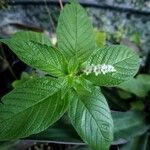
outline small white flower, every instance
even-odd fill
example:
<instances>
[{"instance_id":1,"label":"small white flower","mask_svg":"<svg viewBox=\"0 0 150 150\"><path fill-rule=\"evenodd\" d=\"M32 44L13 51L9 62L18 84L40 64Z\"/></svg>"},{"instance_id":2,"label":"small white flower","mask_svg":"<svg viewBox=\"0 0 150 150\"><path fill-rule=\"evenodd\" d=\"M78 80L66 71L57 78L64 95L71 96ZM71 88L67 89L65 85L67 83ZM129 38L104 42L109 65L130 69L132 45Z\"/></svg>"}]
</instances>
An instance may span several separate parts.
<instances>
[{"instance_id":1,"label":"small white flower","mask_svg":"<svg viewBox=\"0 0 150 150\"><path fill-rule=\"evenodd\" d=\"M90 67L93 71L96 67L94 64L91 64Z\"/></svg>"},{"instance_id":2,"label":"small white flower","mask_svg":"<svg viewBox=\"0 0 150 150\"><path fill-rule=\"evenodd\" d=\"M104 75L105 74L108 72L108 68L107 65L103 64L101 67L101 71Z\"/></svg>"},{"instance_id":3,"label":"small white flower","mask_svg":"<svg viewBox=\"0 0 150 150\"><path fill-rule=\"evenodd\" d=\"M92 70L91 66L87 66L83 71L84 71L86 75L89 75L92 71Z\"/></svg>"},{"instance_id":4,"label":"small white flower","mask_svg":"<svg viewBox=\"0 0 150 150\"><path fill-rule=\"evenodd\" d=\"M99 75L101 71L100 68L96 67L95 67L93 71L97 77Z\"/></svg>"},{"instance_id":5,"label":"small white flower","mask_svg":"<svg viewBox=\"0 0 150 150\"><path fill-rule=\"evenodd\" d=\"M93 74L94 72L97 77L99 74L104 74L112 72L115 72L116 70L113 66L108 64L109 65L103 64L98 64L96 65L92 64L88 66L83 70L86 75L88 75L93 72Z\"/></svg>"}]
</instances>

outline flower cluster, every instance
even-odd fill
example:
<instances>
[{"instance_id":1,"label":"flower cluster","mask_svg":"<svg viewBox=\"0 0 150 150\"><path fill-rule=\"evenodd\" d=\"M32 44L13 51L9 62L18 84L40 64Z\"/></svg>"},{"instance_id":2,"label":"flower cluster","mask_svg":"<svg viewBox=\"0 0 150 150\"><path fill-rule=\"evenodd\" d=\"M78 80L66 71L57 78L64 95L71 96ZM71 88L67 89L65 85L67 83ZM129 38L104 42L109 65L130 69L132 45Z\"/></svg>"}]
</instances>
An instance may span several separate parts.
<instances>
[{"instance_id":1,"label":"flower cluster","mask_svg":"<svg viewBox=\"0 0 150 150\"><path fill-rule=\"evenodd\" d=\"M117 70L111 65L101 64L95 65L93 64L88 66L82 71L87 75L89 75L91 73L95 73L96 76L100 74L104 74L114 72Z\"/></svg>"}]
</instances>

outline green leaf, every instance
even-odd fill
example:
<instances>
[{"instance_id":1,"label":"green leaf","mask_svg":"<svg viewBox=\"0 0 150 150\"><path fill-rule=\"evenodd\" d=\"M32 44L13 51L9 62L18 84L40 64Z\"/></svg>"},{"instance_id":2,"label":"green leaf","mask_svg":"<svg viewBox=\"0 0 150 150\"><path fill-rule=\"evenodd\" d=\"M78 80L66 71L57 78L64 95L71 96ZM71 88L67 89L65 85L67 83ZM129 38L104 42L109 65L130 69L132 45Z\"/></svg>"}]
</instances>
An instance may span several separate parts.
<instances>
[{"instance_id":1,"label":"green leaf","mask_svg":"<svg viewBox=\"0 0 150 150\"><path fill-rule=\"evenodd\" d=\"M119 90L117 91L119 96L120 96L121 99L128 99L132 97L132 94L128 92L121 90Z\"/></svg>"},{"instance_id":2,"label":"green leaf","mask_svg":"<svg viewBox=\"0 0 150 150\"><path fill-rule=\"evenodd\" d=\"M22 72L21 77L21 78L22 79L13 81L12 86L14 87L12 88L17 88L18 87L27 81L33 78L33 76L25 72Z\"/></svg>"},{"instance_id":3,"label":"green leaf","mask_svg":"<svg viewBox=\"0 0 150 150\"><path fill-rule=\"evenodd\" d=\"M142 83L150 90L150 75L148 74L139 74L136 78L138 81Z\"/></svg>"},{"instance_id":4,"label":"green leaf","mask_svg":"<svg viewBox=\"0 0 150 150\"><path fill-rule=\"evenodd\" d=\"M29 41L33 41L38 43L48 45L46 46L51 46L51 43L49 37L42 33L35 32L31 31L20 31L22 32L18 32L14 34L13 33L12 39L22 41L27 41L25 42Z\"/></svg>"},{"instance_id":5,"label":"green leaf","mask_svg":"<svg viewBox=\"0 0 150 150\"><path fill-rule=\"evenodd\" d=\"M63 78L62 84L63 82L63 87L61 89L61 98L65 98L64 97L69 91L72 87L73 83L73 78L69 76L64 77L66 78Z\"/></svg>"},{"instance_id":6,"label":"green leaf","mask_svg":"<svg viewBox=\"0 0 150 150\"><path fill-rule=\"evenodd\" d=\"M122 150L149 150L150 148L150 142L149 144L150 138L150 134L148 133L146 134L144 134L140 136L134 137L136 138L131 139L131 141L119 149Z\"/></svg>"},{"instance_id":7,"label":"green leaf","mask_svg":"<svg viewBox=\"0 0 150 150\"><path fill-rule=\"evenodd\" d=\"M99 88L95 88L92 93L89 92L78 96L74 93L72 97L72 100L70 105L69 114L71 121L78 133L86 143L88 143L93 150L108 150L111 143L112 143L113 137L113 123L108 105L104 97L100 92Z\"/></svg>"},{"instance_id":8,"label":"green leaf","mask_svg":"<svg viewBox=\"0 0 150 150\"><path fill-rule=\"evenodd\" d=\"M145 121L145 119L146 115L140 112L136 111L129 111L127 112L113 112L112 115L114 123L114 140L125 139L125 140L129 140L129 139L138 135L140 135L146 132L148 129L149 128Z\"/></svg>"},{"instance_id":9,"label":"green leaf","mask_svg":"<svg viewBox=\"0 0 150 150\"><path fill-rule=\"evenodd\" d=\"M96 42L97 46L100 47L105 46L106 42L106 33L104 32L97 31L95 32Z\"/></svg>"},{"instance_id":10,"label":"green leaf","mask_svg":"<svg viewBox=\"0 0 150 150\"><path fill-rule=\"evenodd\" d=\"M73 86L77 93L81 94L81 93L86 91L91 92L93 91L94 87L91 82L90 82L81 76L80 76L76 78L75 77L74 84Z\"/></svg>"},{"instance_id":11,"label":"green leaf","mask_svg":"<svg viewBox=\"0 0 150 150\"><path fill-rule=\"evenodd\" d=\"M144 101L137 100L139 101L134 101L130 103L131 107L131 110L140 110L140 111L144 110L145 106L146 105L142 102Z\"/></svg>"},{"instance_id":12,"label":"green leaf","mask_svg":"<svg viewBox=\"0 0 150 150\"><path fill-rule=\"evenodd\" d=\"M131 79L122 83L119 85L117 87L127 92L134 94L139 97L145 97L147 95L148 91L142 83L137 80L133 78L134 79Z\"/></svg>"},{"instance_id":13,"label":"green leaf","mask_svg":"<svg viewBox=\"0 0 150 150\"><path fill-rule=\"evenodd\" d=\"M58 23L57 31L58 47L62 50L66 57L69 62L70 58L74 57L80 61L83 62L89 57L95 48L95 38L93 29L90 21L85 10L76 2L72 0L71 4L66 4L60 15Z\"/></svg>"},{"instance_id":14,"label":"green leaf","mask_svg":"<svg viewBox=\"0 0 150 150\"><path fill-rule=\"evenodd\" d=\"M134 76L137 72L139 67L139 58L137 54L133 52L134 51L122 45L111 45L113 46L108 46L100 48L99 48L91 58L89 62L90 66L91 64L98 65L103 65L101 64L112 65L115 69L116 71L114 72L110 72L105 74L101 73L97 76L93 73L86 75L83 76L92 82L97 85L106 86L112 86L117 85L122 82L129 79Z\"/></svg>"},{"instance_id":15,"label":"green leaf","mask_svg":"<svg viewBox=\"0 0 150 150\"><path fill-rule=\"evenodd\" d=\"M5 44L7 44L14 53L24 62L34 68L36 68L46 72L54 76L63 76L65 73L65 60L62 53L57 49L54 47L49 46L40 44L36 42L27 41L19 41L15 39L11 39L9 40L5 40Z\"/></svg>"},{"instance_id":16,"label":"green leaf","mask_svg":"<svg viewBox=\"0 0 150 150\"><path fill-rule=\"evenodd\" d=\"M136 44L138 46L140 46L142 41L141 38L142 38L139 33L134 33L130 38L130 40Z\"/></svg>"},{"instance_id":17,"label":"green leaf","mask_svg":"<svg viewBox=\"0 0 150 150\"><path fill-rule=\"evenodd\" d=\"M44 130L59 119L64 113L66 111L68 104L68 98L61 99L60 93L60 89L62 86L59 80L46 77L44 78L38 78L30 80L26 82L22 85L11 92L2 98L2 102L4 102L0 104L0 141L16 139L29 136L29 135L38 133Z\"/></svg>"},{"instance_id":18,"label":"green leaf","mask_svg":"<svg viewBox=\"0 0 150 150\"><path fill-rule=\"evenodd\" d=\"M144 77L146 76L142 76L140 75L138 76L136 77L138 78L133 78L129 80L124 82L117 86L118 87L123 90L130 93L134 94L139 97L145 97L147 95L150 90L150 84L148 83L150 78L150 77L148 76ZM149 78L145 78L148 77L149 77Z\"/></svg>"},{"instance_id":19,"label":"green leaf","mask_svg":"<svg viewBox=\"0 0 150 150\"><path fill-rule=\"evenodd\" d=\"M78 69L79 65L74 56L72 59L71 57L68 63L68 73L74 75L76 74Z\"/></svg>"},{"instance_id":20,"label":"green leaf","mask_svg":"<svg viewBox=\"0 0 150 150\"><path fill-rule=\"evenodd\" d=\"M18 141L9 141L7 142L0 142L0 150L18 150L19 145L18 147L19 144ZM17 146L17 144L18 144L18 145Z\"/></svg>"}]
</instances>

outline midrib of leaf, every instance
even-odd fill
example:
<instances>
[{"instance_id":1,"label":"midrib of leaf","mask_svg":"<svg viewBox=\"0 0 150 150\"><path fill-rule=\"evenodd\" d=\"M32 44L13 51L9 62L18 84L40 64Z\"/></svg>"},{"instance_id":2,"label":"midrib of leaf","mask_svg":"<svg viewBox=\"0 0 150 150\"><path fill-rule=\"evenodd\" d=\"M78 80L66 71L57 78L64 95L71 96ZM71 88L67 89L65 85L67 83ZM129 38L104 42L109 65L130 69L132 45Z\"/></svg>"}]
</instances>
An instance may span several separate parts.
<instances>
[{"instance_id":1,"label":"midrib of leaf","mask_svg":"<svg viewBox=\"0 0 150 150\"><path fill-rule=\"evenodd\" d=\"M77 28L78 22L77 21L78 17L77 12L77 7L76 5L75 10L76 14L75 12L76 16L76 32L75 45L75 57L77 57L77 49L76 51L77 47L76 49L77 45L77 35L78 33Z\"/></svg>"},{"instance_id":2,"label":"midrib of leaf","mask_svg":"<svg viewBox=\"0 0 150 150\"><path fill-rule=\"evenodd\" d=\"M26 130L26 132L29 134L25 136L27 136L31 135L27 132L32 126L33 123L34 125L34 123L37 119L38 118L37 115L38 117L38 112L40 112L41 109L44 109L39 107L38 111L36 114L36 116L34 120L32 120L32 125L31 123L30 125ZM20 113L16 114L15 117L19 116L20 114L24 114L24 111L26 111L26 110L31 113L28 113L28 116L27 117L28 119L31 114L32 114L33 108L30 107L30 108L28 108L25 110ZM33 133L35 134L40 132L38 131L41 125L44 120L41 120L38 126L35 128L34 129L36 132ZM50 101L46 111L45 113L46 115L49 109L50 104L51 106L52 101ZM54 109L55 111L59 102L57 97L57 103L55 103L55 107ZM62 110L64 110L65 103L64 103L60 113L62 113ZM6 120L1 123L6 123L4 122L8 123L6 121L13 119L11 118L10 118ZM50 120L52 120L53 116L54 118L54 113L49 116L51 116ZM45 128L45 126L42 127L44 128L40 131L43 131ZM39 103L38 103L35 105L33 106L35 106L41 103L40 101ZM20 138L24 137L24 136L20 136ZM31 110L29 111L28 110L28 109ZM61 117L60 115L59 119ZM3 134L3 133L4 132L0 133ZM23 121L22 124L24 123ZM39 106L41 106L40 104ZM42 118L44 118L43 116ZM49 125L51 125L50 123ZM5 133L5 130L4 131Z\"/></svg>"},{"instance_id":3,"label":"midrib of leaf","mask_svg":"<svg viewBox=\"0 0 150 150\"><path fill-rule=\"evenodd\" d=\"M49 62L45 56L41 51L38 51L43 56L44 59L43 60L40 57L41 63L44 60L49 63L48 64L50 64L52 69L53 68L53 69L58 70L62 73L63 70L61 68L58 68ZM20 47L20 45L17 44L17 45L19 48L26 52L26 50L24 48ZM30 55L33 56L33 54L28 50L28 52ZM26 59L26 57L22 56L22 58L20 58L23 61L23 59ZM38 64L36 65L37 66L36 69L38 69L38 66L42 66ZM33 68L36 68L33 65L29 65L32 66ZM58 61L58 58L57 61L60 64L60 62ZM22 53L19 51L19 53ZM56 60L54 60L56 62ZM27 44L27 43L25 42ZM22 58L24 58L22 59ZM56 52L57 53L57 52ZM39 59L39 58L38 58ZM45 69L44 70L45 70ZM47 70L47 69L46 69Z\"/></svg>"},{"instance_id":4,"label":"midrib of leaf","mask_svg":"<svg viewBox=\"0 0 150 150\"><path fill-rule=\"evenodd\" d=\"M53 101L49 102L45 115L43 117L44 119L46 114L47 114L49 107L52 102ZM51 115L51 119L52 117L53 116L55 111L57 107L57 104L55 104L55 108L52 110L54 110L52 114ZM37 130L40 126L40 124L39 124L35 130ZM32 124L31 123L30 128L26 129L29 130L31 128ZM40 109L38 109L38 112L40 112ZM35 117L35 120L36 120L37 117ZM37 105L36 103L35 107ZM34 122L34 121L32 122L33 124ZM46 97L45 99L47 99ZM40 103L41 103L40 101L39 105ZM40 105L40 106L41 106L42 105ZM29 107L29 109L30 109L30 108ZM38 116L38 113L37 114ZM41 120L41 122L42 122L42 121Z\"/></svg>"},{"instance_id":5,"label":"midrib of leaf","mask_svg":"<svg viewBox=\"0 0 150 150\"><path fill-rule=\"evenodd\" d=\"M126 57L126 58L119 61L113 64L117 64L129 59L135 56L133 55L129 56L131 57Z\"/></svg>"},{"instance_id":6,"label":"midrib of leaf","mask_svg":"<svg viewBox=\"0 0 150 150\"><path fill-rule=\"evenodd\" d=\"M125 58L118 61L117 62L113 61L113 62L111 62L110 64L115 65L129 59L135 57L133 54L132 55L130 54L131 55ZM108 52L107 52L109 50L105 51L105 54L104 57L102 58L101 63L103 63L105 59L105 57L106 57ZM97 52L101 49L97 49L98 50L93 52L93 55L96 55ZM98 59L97 56L96 56L96 61L98 61ZM109 58L107 60L108 61L107 63L109 62ZM113 53L113 50L111 51ZM108 56L111 57L111 55ZM106 46L105 48L107 48ZM116 60L118 60L117 58ZM103 47L102 47L103 48ZM113 48L114 49L114 48ZM90 59L91 59L91 58Z\"/></svg>"}]
</instances>

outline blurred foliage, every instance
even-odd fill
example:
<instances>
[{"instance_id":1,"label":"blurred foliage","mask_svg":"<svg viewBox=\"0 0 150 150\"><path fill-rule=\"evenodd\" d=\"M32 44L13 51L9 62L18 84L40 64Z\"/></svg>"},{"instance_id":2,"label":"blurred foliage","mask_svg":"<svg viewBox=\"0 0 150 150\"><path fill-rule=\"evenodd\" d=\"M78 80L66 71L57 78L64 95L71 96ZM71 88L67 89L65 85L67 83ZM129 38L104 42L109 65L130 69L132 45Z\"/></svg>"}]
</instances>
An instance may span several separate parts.
<instances>
[{"instance_id":1,"label":"blurred foliage","mask_svg":"<svg viewBox=\"0 0 150 150\"><path fill-rule=\"evenodd\" d=\"M150 93L150 81L149 83L150 79L150 75L142 74L139 75L135 78L131 79L128 81L124 82L118 86L118 87L126 92L133 94L134 94L139 97L146 97L148 93L149 91Z\"/></svg>"},{"instance_id":2,"label":"blurred foliage","mask_svg":"<svg viewBox=\"0 0 150 150\"><path fill-rule=\"evenodd\" d=\"M142 10L148 10L150 6L149 1L150 0L95 0L102 3L109 3L110 5L114 5L113 4L126 7L139 9Z\"/></svg>"},{"instance_id":3,"label":"blurred foliage","mask_svg":"<svg viewBox=\"0 0 150 150\"><path fill-rule=\"evenodd\" d=\"M150 93L150 75L146 74L140 74L134 78L129 81L122 84L115 88L102 89L103 93L104 93L108 100L109 104L113 110L121 111L123 112L114 112L112 113L115 125L115 140L120 144L118 139L125 139L126 145L121 146L121 150L149 150L150 133L148 130L150 127L149 119L150 109ZM114 10L105 9L87 8L89 14L93 20L93 23L97 31L95 33L97 41L97 45L101 46L112 43L115 44L124 43L122 44L130 44L140 55L143 62L145 58L150 51L150 16L139 15L137 14L132 14L128 12L119 12ZM55 29L52 24L52 21L56 26L60 10L60 7L48 6L49 12L45 8L45 6L10 6L4 9L4 2L7 1L0 1L0 6L3 10L0 10L1 15L0 18L0 28L5 28L7 24L14 22L18 22L22 24L30 25L38 27L47 31L53 32ZM28 138L33 139L43 140L43 139L55 141L59 139L61 143L69 139L73 142L82 142L76 133L71 126L70 127L68 122L64 127L61 122L51 128L50 128L42 133ZM130 8L134 8L142 10L150 10L150 4L149 0L96 0L102 3L106 3ZM22 73L21 80L17 80L12 83L14 88L34 77L36 75L33 73L30 74L26 73ZM84 146L74 146L66 150L89 150ZM4 146L5 150L8 143L4 143L7 145L0 144L0 149ZM123 40L127 39L126 43ZM7 27L5 30L7 31ZM63 139L64 141L60 140Z\"/></svg>"},{"instance_id":4,"label":"blurred foliage","mask_svg":"<svg viewBox=\"0 0 150 150\"><path fill-rule=\"evenodd\" d=\"M120 148L120 150L149 150L150 148L150 141L149 143L150 139L150 134L148 133L149 134L144 134L136 137L134 138L128 143Z\"/></svg>"},{"instance_id":5,"label":"blurred foliage","mask_svg":"<svg viewBox=\"0 0 150 150\"><path fill-rule=\"evenodd\" d=\"M98 47L100 47L105 46L106 42L106 33L104 32L99 31L95 31L96 42Z\"/></svg>"}]
</instances>

